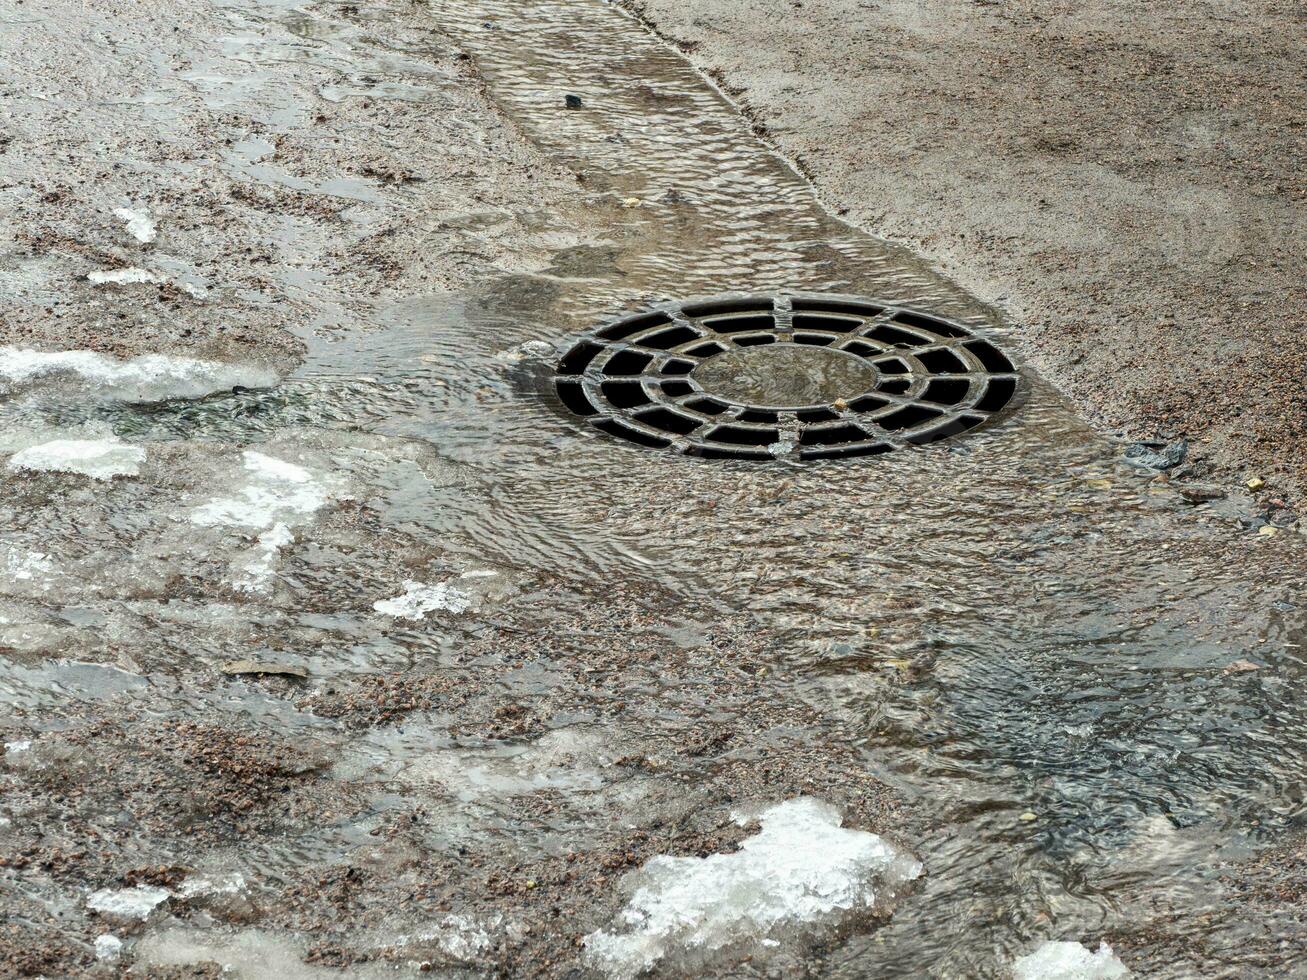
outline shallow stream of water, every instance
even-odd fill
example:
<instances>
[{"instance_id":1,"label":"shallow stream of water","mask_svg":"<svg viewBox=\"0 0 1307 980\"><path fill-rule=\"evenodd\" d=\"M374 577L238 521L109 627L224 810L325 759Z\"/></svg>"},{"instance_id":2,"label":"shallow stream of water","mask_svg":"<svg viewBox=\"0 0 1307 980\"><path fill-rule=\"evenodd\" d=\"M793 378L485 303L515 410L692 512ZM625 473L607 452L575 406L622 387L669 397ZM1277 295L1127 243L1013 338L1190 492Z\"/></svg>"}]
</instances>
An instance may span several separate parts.
<instances>
[{"instance_id":1,"label":"shallow stream of water","mask_svg":"<svg viewBox=\"0 0 1307 980\"><path fill-rule=\"evenodd\" d=\"M457 2L433 7L432 16L475 56L497 101L538 146L582 175L587 207L604 219L606 239L559 250L549 269L386 309L381 330L309 341L307 362L278 388L147 410L22 409L50 424L101 418L125 438L190 444L213 439L257 448L323 433L335 464L347 457L383 527L354 555L342 546L306 558L308 600L279 597L219 614L202 603L203 571L164 569L181 536L154 539L160 583L138 583L131 629L105 611L109 595L84 594L58 630L151 629L189 657L282 631L282 649L302 649L320 676L406 664L416 649L336 601L380 574L388 527L412 540L438 540L451 570L496 569L510 582L547 573L568 581L654 586L678 597L688 632L744 612L781 634L769 677L839 720L872 772L905 795L916 815L894 836L924 861L928 875L880 930L843 936L826 952L829 976L999 976L1006 961L1044 939L1094 940L1167 908L1185 912L1224 901L1209 868L1218 857L1246 854L1303 819L1301 775L1307 762L1301 536L1257 537L1219 510L1195 508L1119 460L1119 446L1093 431L1036 377L1013 416L948 444L853 461L798 465L706 462L630 446L576 424L551 399L548 368L577 332L646 303L739 290L803 289L868 295L932 310L963 322L1011 350L1015 340L991 312L906 254L826 215L803 180L762 146L709 84L629 18L596 0ZM77 677L22 663L2 680L11 698L48 706L50 682L76 691ZM110 520L149 533L147 490L115 487ZM357 764L403 769L414 747L400 736L361 747ZM295 727L314 723L276 704L233 693L243 710ZM534 776L499 771L494 754L463 782L483 789ZM439 461L386 456L389 439L434 445ZM584 771L553 787L583 798L599 786ZM107 576L127 575L141 557L96 558ZM264 867L292 866L315 852L258 854ZM202 485L205 465L177 448L179 469ZM1230 970L1240 967L1239 931L1222 937ZM51 531L28 530L31 551L49 552ZM185 710L185 693L155 689L171 710ZM1223 673L1240 658L1261 663L1259 672ZM564 109L564 94L580 95L582 109Z\"/></svg>"}]
</instances>

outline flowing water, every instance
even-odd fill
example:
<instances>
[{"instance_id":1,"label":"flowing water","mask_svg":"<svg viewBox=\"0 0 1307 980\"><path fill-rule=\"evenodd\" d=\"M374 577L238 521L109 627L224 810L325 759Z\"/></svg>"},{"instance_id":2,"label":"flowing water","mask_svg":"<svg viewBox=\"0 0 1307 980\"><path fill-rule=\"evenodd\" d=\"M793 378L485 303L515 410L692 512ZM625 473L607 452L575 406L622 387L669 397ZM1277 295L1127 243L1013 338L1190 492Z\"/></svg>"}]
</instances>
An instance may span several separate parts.
<instances>
[{"instance_id":1,"label":"flowing water","mask_svg":"<svg viewBox=\"0 0 1307 980\"><path fill-rule=\"evenodd\" d=\"M272 453L290 444L321 464L313 472L345 471L376 526L299 558L298 591L218 605L205 602L206 583L259 556L225 548L192 520L158 531L159 489L117 484L104 502L71 492L57 509L44 500L22 504L47 524L25 526L14 546L55 558L75 587L47 583L24 598L63 608L46 626L74 648L85 632L107 631L121 642L150 633L151 662L138 664L163 712L185 713L185 690L166 681L169 658L218 656L236 644L302 653L316 677L407 665L430 649L469 641L482 627L457 626L442 641L382 631L352 597L388 576L400 549L435 541L452 572L493 568L507 584L485 599L510 603L543 574L579 585L616 581L673 595L687 632L748 613L782 638L771 649L770 684L797 691L856 743L863 765L905 797L914 816L891 835L922 859L928 874L881 928L843 935L826 950L823 971L832 976L1000 976L1004 962L1042 940L1127 933L1148 915L1222 907L1213 862L1249 853L1300 823L1307 737L1301 535L1254 535L1221 508L1190 508L1174 490L1119 462L1119 446L1094 431L1036 376L1011 417L949 443L862 460L813 464L708 462L630 446L572 422L550 397L549 367L577 333L645 303L742 290L796 289L861 294L932 310L960 321L1012 351L1016 340L994 314L908 254L833 220L791 168L764 149L718 92L629 18L596 0L455 1L430 12L475 57L495 100L536 144L581 176L587 204L608 229L605 240L560 249L546 271L508 276L465 293L416 298L385 310L381 328L309 340L306 363L277 388L144 409L45 404L9 409L22 424L103 421L128 440L153 443L186 480L183 496L241 473L234 448L205 456L206 441ZM43 708L112 680L126 690L141 682L129 671L14 661L1 682L15 702ZM266 874L332 853L365 832L355 829L247 858ZM232 687L233 708L293 731L321 724L279 700ZM392 773L418 750L409 741L376 736L355 755ZM1241 969L1240 926L1220 936L1222 968ZM555 787L583 797L598 785L583 772ZM490 756L468 785L508 780ZM1239 658L1263 665L1259 671L1224 673ZM127 525L132 546L102 548ZM581 109L563 109L564 94L580 95Z\"/></svg>"}]
</instances>

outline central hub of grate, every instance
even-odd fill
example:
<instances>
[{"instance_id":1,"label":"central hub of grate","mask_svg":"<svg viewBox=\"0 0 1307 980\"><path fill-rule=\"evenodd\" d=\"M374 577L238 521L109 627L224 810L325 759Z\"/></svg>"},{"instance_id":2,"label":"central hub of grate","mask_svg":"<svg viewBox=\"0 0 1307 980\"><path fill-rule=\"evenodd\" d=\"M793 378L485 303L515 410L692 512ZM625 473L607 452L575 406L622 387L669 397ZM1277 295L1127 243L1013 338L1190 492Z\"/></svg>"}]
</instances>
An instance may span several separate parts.
<instances>
[{"instance_id":1,"label":"central hub of grate","mask_svg":"<svg viewBox=\"0 0 1307 980\"><path fill-rule=\"evenodd\" d=\"M689 375L708 394L735 405L780 408L816 407L842 399L847 400L875 389L880 374L874 366L854 353L830 348L780 342L773 344L726 351L707 358Z\"/></svg>"},{"instance_id":2,"label":"central hub of grate","mask_svg":"<svg viewBox=\"0 0 1307 980\"><path fill-rule=\"evenodd\" d=\"M851 297L784 293L773 296L734 296L667 306L620 320L584 336L564 355L557 368L555 387L566 408L602 430L637 443L711 458L766 459L796 456L801 459L862 456L938 441L983 424L1013 402L1020 376L1003 352L957 323L922 312Z\"/></svg>"}]
</instances>

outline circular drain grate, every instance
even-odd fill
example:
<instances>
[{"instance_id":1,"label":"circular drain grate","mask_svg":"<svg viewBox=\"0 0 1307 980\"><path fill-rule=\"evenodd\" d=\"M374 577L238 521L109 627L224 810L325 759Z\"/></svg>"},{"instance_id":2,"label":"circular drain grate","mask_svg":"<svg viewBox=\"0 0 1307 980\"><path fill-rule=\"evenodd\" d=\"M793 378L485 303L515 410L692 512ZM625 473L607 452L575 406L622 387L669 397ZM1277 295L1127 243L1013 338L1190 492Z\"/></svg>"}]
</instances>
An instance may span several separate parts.
<instances>
[{"instance_id":1,"label":"circular drain grate","mask_svg":"<svg viewBox=\"0 0 1307 980\"><path fill-rule=\"evenodd\" d=\"M854 457L938 441L980 425L1012 403L1020 381L1013 365L997 348L957 324L925 313L849 297L809 294L724 297L664 307L620 320L582 337L558 363L555 388L566 407L604 431L637 443L710 458L754 459Z\"/></svg>"}]
</instances>

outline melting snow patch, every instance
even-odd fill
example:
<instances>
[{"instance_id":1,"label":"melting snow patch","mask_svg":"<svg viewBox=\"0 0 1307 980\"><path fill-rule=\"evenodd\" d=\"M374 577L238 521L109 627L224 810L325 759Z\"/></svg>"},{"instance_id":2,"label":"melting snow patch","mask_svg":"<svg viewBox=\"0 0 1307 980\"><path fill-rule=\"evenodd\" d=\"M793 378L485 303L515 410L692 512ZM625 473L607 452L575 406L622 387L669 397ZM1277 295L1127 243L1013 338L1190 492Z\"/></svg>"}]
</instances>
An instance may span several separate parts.
<instances>
[{"instance_id":1,"label":"melting snow patch","mask_svg":"<svg viewBox=\"0 0 1307 980\"><path fill-rule=\"evenodd\" d=\"M170 892L162 888L140 885L127 889L101 889L87 896L87 906L95 911L125 918L147 919L155 907L170 897Z\"/></svg>"},{"instance_id":2,"label":"melting snow patch","mask_svg":"<svg viewBox=\"0 0 1307 980\"><path fill-rule=\"evenodd\" d=\"M146 450L123 443L116 436L102 439L63 439L50 441L23 449L10 458L8 465L9 470L53 471L77 473L99 480L107 480L117 476L136 476L140 465L146 459Z\"/></svg>"},{"instance_id":3,"label":"melting snow patch","mask_svg":"<svg viewBox=\"0 0 1307 980\"><path fill-rule=\"evenodd\" d=\"M470 916L450 914L444 917L434 930L422 934L419 938L435 941L443 952L454 959L470 960L490 946L491 940L489 934Z\"/></svg>"},{"instance_id":4,"label":"melting snow patch","mask_svg":"<svg viewBox=\"0 0 1307 980\"><path fill-rule=\"evenodd\" d=\"M242 572L233 582L238 591L255 592L263 590L271 577L281 548L293 543L295 539L286 523L278 522L258 537L253 556L245 565Z\"/></svg>"},{"instance_id":5,"label":"melting snow patch","mask_svg":"<svg viewBox=\"0 0 1307 980\"><path fill-rule=\"evenodd\" d=\"M289 525L307 519L337 496L335 487L304 467L254 451L246 451L243 455L245 469L248 475L246 484L236 495L216 498L196 509L192 514L192 520L200 525L243 527L276 531L276 525L281 524L284 532L275 536L278 540L289 534ZM276 547L289 542L283 539Z\"/></svg>"},{"instance_id":6,"label":"melting snow patch","mask_svg":"<svg viewBox=\"0 0 1307 980\"><path fill-rule=\"evenodd\" d=\"M1129 971L1115 955L1108 943L1102 942L1096 952L1092 952L1080 944L1069 942L1045 942L1033 952L1016 960L1013 964L1013 980L1115 980L1129 976Z\"/></svg>"},{"instance_id":7,"label":"melting snow patch","mask_svg":"<svg viewBox=\"0 0 1307 980\"><path fill-rule=\"evenodd\" d=\"M96 284L116 284L120 285L129 284L158 283L163 281L159 276L147 270L136 267L130 267L121 269L92 271L86 276L89 281Z\"/></svg>"},{"instance_id":8,"label":"melting snow patch","mask_svg":"<svg viewBox=\"0 0 1307 980\"><path fill-rule=\"evenodd\" d=\"M0 385L0 393L6 393L11 386L49 378L75 378L90 387L93 393L105 398L133 402L150 402L176 398L196 398L237 387L269 387L277 382L277 374L265 368L149 353L126 361L85 350L47 352L11 347L0 347L0 380L10 385Z\"/></svg>"},{"instance_id":9,"label":"melting snow patch","mask_svg":"<svg viewBox=\"0 0 1307 980\"><path fill-rule=\"evenodd\" d=\"M123 944L119 938L111 934L104 934L97 937L94 944L96 958L100 960L117 960L121 953Z\"/></svg>"},{"instance_id":10,"label":"melting snow patch","mask_svg":"<svg viewBox=\"0 0 1307 980\"><path fill-rule=\"evenodd\" d=\"M667 957L677 957L685 970L724 949L773 944L782 936L834 923L847 914L875 910L900 885L921 875L922 865L875 834L842 828L842 816L834 806L806 796L772 806L759 814L760 832L744 841L737 853L712 855L706 858L655 856L629 878L635 889L614 930L593 932L585 939L591 961L612 975L631 978Z\"/></svg>"},{"instance_id":11,"label":"melting snow patch","mask_svg":"<svg viewBox=\"0 0 1307 980\"><path fill-rule=\"evenodd\" d=\"M10 550L5 555L4 572L10 580L23 582L38 581L48 588L50 579L54 574L54 567L48 554L38 552Z\"/></svg>"},{"instance_id":12,"label":"melting snow patch","mask_svg":"<svg viewBox=\"0 0 1307 980\"><path fill-rule=\"evenodd\" d=\"M446 583L426 584L410 580L404 582L405 593L396 597L375 602L373 606L375 611L397 618L422 619L429 611L444 610L456 613L464 612L472 606L472 595Z\"/></svg>"},{"instance_id":13,"label":"melting snow patch","mask_svg":"<svg viewBox=\"0 0 1307 980\"><path fill-rule=\"evenodd\" d=\"M146 211L127 208L117 208L114 212L115 216L119 218L125 223L127 231L141 243L150 243L156 238L157 230L155 223Z\"/></svg>"}]
</instances>

